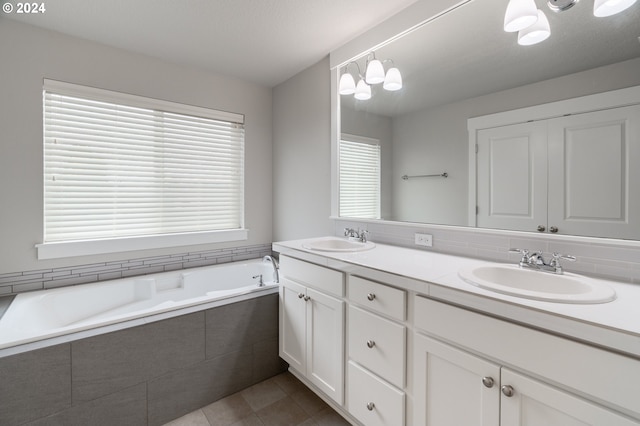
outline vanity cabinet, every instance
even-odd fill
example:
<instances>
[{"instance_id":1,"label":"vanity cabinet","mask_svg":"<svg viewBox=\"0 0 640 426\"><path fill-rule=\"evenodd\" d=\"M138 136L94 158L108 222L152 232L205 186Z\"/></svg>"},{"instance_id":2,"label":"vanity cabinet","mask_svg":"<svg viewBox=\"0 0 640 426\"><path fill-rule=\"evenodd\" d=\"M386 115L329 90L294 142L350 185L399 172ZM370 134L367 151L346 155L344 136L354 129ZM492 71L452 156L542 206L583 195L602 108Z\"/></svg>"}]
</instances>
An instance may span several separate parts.
<instances>
[{"instance_id":1,"label":"vanity cabinet","mask_svg":"<svg viewBox=\"0 0 640 426\"><path fill-rule=\"evenodd\" d=\"M280 265L279 352L281 357L294 369L339 404L343 404L344 394L344 303L342 299L344 292L344 276L341 272L281 255Z\"/></svg>"},{"instance_id":2,"label":"vanity cabinet","mask_svg":"<svg viewBox=\"0 0 640 426\"><path fill-rule=\"evenodd\" d=\"M404 323L406 311L406 291L356 276L349 276L347 288L349 303L347 321L348 358L347 403L348 411L361 423L368 426L382 426L387 425L402 426L405 422L405 404L407 328Z\"/></svg>"},{"instance_id":3,"label":"vanity cabinet","mask_svg":"<svg viewBox=\"0 0 640 426\"><path fill-rule=\"evenodd\" d=\"M627 357L431 300L417 295L416 300L415 324L417 329L414 348L414 419L416 424L433 426L463 424L519 426L530 425L561 426L587 425L628 426L640 424L640 408L640 386L637 381L640 377L640 362Z\"/></svg>"},{"instance_id":4,"label":"vanity cabinet","mask_svg":"<svg viewBox=\"0 0 640 426\"><path fill-rule=\"evenodd\" d=\"M476 224L480 227L547 232L575 235L631 239L640 239L640 201L636 195L640 189L640 169L628 166L640 162L640 105L627 106L522 123L482 129L477 131L477 205Z\"/></svg>"}]
</instances>

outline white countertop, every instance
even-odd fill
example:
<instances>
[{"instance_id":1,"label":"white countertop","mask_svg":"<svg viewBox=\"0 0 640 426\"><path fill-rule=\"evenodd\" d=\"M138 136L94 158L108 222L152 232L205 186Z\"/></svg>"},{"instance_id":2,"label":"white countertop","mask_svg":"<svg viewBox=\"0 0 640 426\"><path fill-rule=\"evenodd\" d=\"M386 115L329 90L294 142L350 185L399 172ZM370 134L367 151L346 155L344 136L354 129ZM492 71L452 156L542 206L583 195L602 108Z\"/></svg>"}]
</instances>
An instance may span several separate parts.
<instances>
[{"instance_id":1,"label":"white countertop","mask_svg":"<svg viewBox=\"0 0 640 426\"><path fill-rule=\"evenodd\" d=\"M331 252L306 249L303 245L315 239L305 239L273 243L273 250L283 254L380 281L496 316L622 352L640 358L640 285L590 278L608 285L614 289L617 296L613 302L595 304L570 304L539 301L506 295L483 289L463 281L458 275L458 269L493 263L488 261L443 254L422 250L379 244L372 250L357 252ZM395 275L390 277L387 273Z\"/></svg>"}]
</instances>

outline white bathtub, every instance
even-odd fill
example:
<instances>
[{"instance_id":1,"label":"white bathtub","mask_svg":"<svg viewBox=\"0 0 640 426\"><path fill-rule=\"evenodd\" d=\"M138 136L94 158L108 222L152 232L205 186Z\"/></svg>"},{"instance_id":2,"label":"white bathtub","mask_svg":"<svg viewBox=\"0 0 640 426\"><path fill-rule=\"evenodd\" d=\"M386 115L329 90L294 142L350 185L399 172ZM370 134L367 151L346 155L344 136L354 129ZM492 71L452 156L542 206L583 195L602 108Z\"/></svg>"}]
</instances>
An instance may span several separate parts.
<instances>
[{"instance_id":1,"label":"white bathtub","mask_svg":"<svg viewBox=\"0 0 640 426\"><path fill-rule=\"evenodd\" d=\"M258 296L278 291L272 263L257 259L246 261L107 281L91 284L18 294L0 320L0 349L101 328L113 324L126 323L133 326L148 322L147 317L156 320L169 316L159 314L176 311L177 315ZM259 278L253 278L261 275L265 286L258 286ZM133 321L142 317L143 321Z\"/></svg>"}]
</instances>

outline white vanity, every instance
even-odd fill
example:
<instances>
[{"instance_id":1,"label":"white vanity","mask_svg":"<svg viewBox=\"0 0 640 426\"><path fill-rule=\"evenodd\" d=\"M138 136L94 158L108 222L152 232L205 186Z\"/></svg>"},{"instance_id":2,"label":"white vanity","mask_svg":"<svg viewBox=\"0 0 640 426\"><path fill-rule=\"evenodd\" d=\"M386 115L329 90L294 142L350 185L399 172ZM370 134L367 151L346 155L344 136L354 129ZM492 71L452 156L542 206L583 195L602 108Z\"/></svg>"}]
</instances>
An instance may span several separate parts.
<instances>
[{"instance_id":1,"label":"white vanity","mask_svg":"<svg viewBox=\"0 0 640 426\"><path fill-rule=\"evenodd\" d=\"M313 240L297 240L273 244L281 259L280 353L296 376L355 424L400 426L421 425L561 425L640 425L640 314L637 308L640 286L615 282L586 279L595 284L614 290L616 298L607 303L551 302L504 294L471 284L461 278L457 272L495 264L478 260L379 244L350 252L348 245L323 243L314 249ZM531 271L544 277L547 273Z\"/></svg>"}]
</instances>

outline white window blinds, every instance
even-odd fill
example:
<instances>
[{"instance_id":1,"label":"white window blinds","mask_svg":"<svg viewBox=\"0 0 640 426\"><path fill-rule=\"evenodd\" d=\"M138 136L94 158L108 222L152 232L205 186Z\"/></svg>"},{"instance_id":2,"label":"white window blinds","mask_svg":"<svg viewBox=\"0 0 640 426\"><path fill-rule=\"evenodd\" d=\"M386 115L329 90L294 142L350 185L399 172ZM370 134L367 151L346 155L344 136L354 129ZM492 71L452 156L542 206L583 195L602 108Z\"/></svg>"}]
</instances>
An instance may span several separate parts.
<instances>
[{"instance_id":1,"label":"white window blinds","mask_svg":"<svg viewBox=\"0 0 640 426\"><path fill-rule=\"evenodd\" d=\"M44 101L44 197L45 243L50 242L236 229L243 228L244 184L244 139L243 116L45 80Z\"/></svg>"},{"instance_id":2,"label":"white window blinds","mask_svg":"<svg viewBox=\"0 0 640 426\"><path fill-rule=\"evenodd\" d=\"M380 218L380 146L378 140L343 134L339 146L339 214L343 217L366 218L375 219Z\"/></svg>"}]
</instances>

